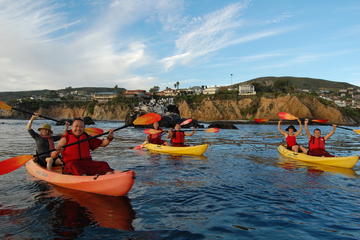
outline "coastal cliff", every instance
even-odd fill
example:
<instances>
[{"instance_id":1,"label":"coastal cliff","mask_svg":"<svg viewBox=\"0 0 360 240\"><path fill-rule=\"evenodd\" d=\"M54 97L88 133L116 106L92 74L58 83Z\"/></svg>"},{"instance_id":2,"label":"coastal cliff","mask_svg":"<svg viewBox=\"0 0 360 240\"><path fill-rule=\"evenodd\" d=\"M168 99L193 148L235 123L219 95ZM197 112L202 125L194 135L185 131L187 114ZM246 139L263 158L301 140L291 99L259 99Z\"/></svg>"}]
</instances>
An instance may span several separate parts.
<instances>
[{"instance_id":1,"label":"coastal cliff","mask_svg":"<svg viewBox=\"0 0 360 240\"><path fill-rule=\"evenodd\" d=\"M180 112L181 117L186 118L192 118L201 121L240 120L259 118L278 119L277 112L288 112L300 118L327 119L332 123L345 124L356 124L360 123L358 115L344 113L337 107L332 104L326 103L315 97L307 95L303 96L288 95L273 97L256 96L242 97L238 99L213 99L210 97L203 97L196 100L178 100L176 104ZM29 107L21 104L17 107L30 111L36 111L44 115L59 119L70 119L76 117L83 117L88 116L96 120L124 120L129 111L134 109L126 104L111 104L107 103L99 104L92 103L72 105L57 103ZM24 114L14 111L0 111L0 117L7 118L17 118L28 119L29 115ZM358 110L353 111L358 112Z\"/></svg>"}]
</instances>

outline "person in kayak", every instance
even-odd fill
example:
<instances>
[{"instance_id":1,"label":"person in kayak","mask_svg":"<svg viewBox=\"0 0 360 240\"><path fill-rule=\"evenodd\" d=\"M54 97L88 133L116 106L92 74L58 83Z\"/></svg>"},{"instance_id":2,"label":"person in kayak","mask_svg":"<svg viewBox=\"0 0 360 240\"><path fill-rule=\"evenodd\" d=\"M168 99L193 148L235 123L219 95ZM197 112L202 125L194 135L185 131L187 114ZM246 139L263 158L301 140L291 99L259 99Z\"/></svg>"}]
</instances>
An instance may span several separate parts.
<instances>
[{"instance_id":1,"label":"person in kayak","mask_svg":"<svg viewBox=\"0 0 360 240\"><path fill-rule=\"evenodd\" d=\"M316 156L333 157L335 156L333 155L332 155L325 150L325 141L329 139L335 132L337 127L334 123L332 126L333 126L333 130L328 134L324 137L321 136L321 132L319 128L314 129L314 135L311 135L310 130L309 132L308 124L309 120L305 118L305 130L309 140L309 146L308 155Z\"/></svg>"},{"instance_id":2,"label":"person in kayak","mask_svg":"<svg viewBox=\"0 0 360 240\"><path fill-rule=\"evenodd\" d=\"M86 141L67 147L63 148L63 146L91 137L86 133L84 132L85 126L84 121L78 118L73 121L71 129L61 138L57 146L57 150L52 152L51 155L52 158L56 158L61 151L64 164L63 172L64 174L79 175L101 175L109 173L113 173L113 169L109 167L108 163L103 161L94 161L91 156L91 152L99 147L106 147L113 139L113 132L114 131L110 130L107 138L103 139L94 138L90 140Z\"/></svg>"},{"instance_id":3,"label":"person in kayak","mask_svg":"<svg viewBox=\"0 0 360 240\"><path fill-rule=\"evenodd\" d=\"M285 130L287 131L283 131L281 128L281 126L282 120L279 120L278 123L278 130L285 138L287 145L287 149L291 150L295 152L299 152L299 148L303 153L307 154L307 149L297 144L296 138L302 131L302 125L300 120L298 118L297 120L299 124L300 128L298 131L297 131L295 127L292 125L288 126Z\"/></svg>"},{"instance_id":4,"label":"person in kayak","mask_svg":"<svg viewBox=\"0 0 360 240\"><path fill-rule=\"evenodd\" d=\"M32 128L32 124L35 119L38 118L38 114L35 113L29 120L27 125L26 128L28 131L31 137L35 140L36 144L36 153L38 154L46 152L55 149L55 144L53 143L60 140L62 135L60 135L52 136L53 132L51 128L51 125L47 124L46 123L41 126L38 129L39 133L35 132ZM50 156L50 152L46 154L40 155L40 156L36 158L35 162L39 164L39 165L43 167L47 167L49 170L54 165L62 165L62 162L60 158L56 158L54 161ZM68 128L69 124L67 122L65 131L65 133Z\"/></svg>"},{"instance_id":5,"label":"person in kayak","mask_svg":"<svg viewBox=\"0 0 360 240\"><path fill-rule=\"evenodd\" d=\"M144 143L144 144L148 143L160 145L167 145L169 144L165 141L161 139L163 134L163 129L159 128L159 122L154 122L153 125L153 129L156 130L160 130L161 132L154 134L148 134L145 142Z\"/></svg>"},{"instance_id":6,"label":"person in kayak","mask_svg":"<svg viewBox=\"0 0 360 240\"><path fill-rule=\"evenodd\" d=\"M192 132L188 133L186 133L183 131L181 131L181 126L178 122L173 129L175 130L171 129L169 130L167 138L170 139L171 145L173 146L180 147L184 147L185 137L186 136L191 136L195 133L195 129L193 128L192 127Z\"/></svg>"}]
</instances>

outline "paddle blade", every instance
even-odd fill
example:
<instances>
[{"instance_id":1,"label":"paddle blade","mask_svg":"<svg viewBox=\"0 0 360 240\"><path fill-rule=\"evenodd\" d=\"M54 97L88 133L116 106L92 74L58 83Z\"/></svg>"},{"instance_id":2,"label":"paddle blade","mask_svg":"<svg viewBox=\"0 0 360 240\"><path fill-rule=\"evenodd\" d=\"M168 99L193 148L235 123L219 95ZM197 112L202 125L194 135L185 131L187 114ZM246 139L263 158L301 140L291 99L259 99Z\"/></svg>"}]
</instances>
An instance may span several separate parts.
<instances>
[{"instance_id":1,"label":"paddle blade","mask_svg":"<svg viewBox=\"0 0 360 240\"><path fill-rule=\"evenodd\" d=\"M33 155L22 155L20 156L19 156L7 159L0 162L0 175L6 174L15 170L25 164L25 163L33 158Z\"/></svg>"},{"instance_id":2,"label":"paddle blade","mask_svg":"<svg viewBox=\"0 0 360 240\"><path fill-rule=\"evenodd\" d=\"M314 119L310 121L313 121L311 122L323 123L327 123L328 121L328 119Z\"/></svg>"},{"instance_id":3,"label":"paddle blade","mask_svg":"<svg viewBox=\"0 0 360 240\"><path fill-rule=\"evenodd\" d=\"M253 119L255 122L260 123L268 122L270 120L268 119Z\"/></svg>"},{"instance_id":4,"label":"paddle blade","mask_svg":"<svg viewBox=\"0 0 360 240\"><path fill-rule=\"evenodd\" d=\"M153 113L147 113L147 114L137 117L133 122L134 125L148 125L161 120L161 116L159 114Z\"/></svg>"},{"instance_id":5,"label":"paddle blade","mask_svg":"<svg viewBox=\"0 0 360 240\"><path fill-rule=\"evenodd\" d=\"M150 129L145 129L144 132L146 134L157 134L162 132L162 130Z\"/></svg>"},{"instance_id":6,"label":"paddle blade","mask_svg":"<svg viewBox=\"0 0 360 240\"><path fill-rule=\"evenodd\" d=\"M280 119L289 120L295 120L298 118L293 115L285 112L279 112L278 115Z\"/></svg>"},{"instance_id":7,"label":"paddle blade","mask_svg":"<svg viewBox=\"0 0 360 240\"><path fill-rule=\"evenodd\" d=\"M204 131L204 132L213 133L218 133L220 129L218 128L210 128L205 130Z\"/></svg>"},{"instance_id":8,"label":"paddle blade","mask_svg":"<svg viewBox=\"0 0 360 240\"><path fill-rule=\"evenodd\" d=\"M179 124L181 125L181 126L189 124L191 121L192 123L192 119L188 119Z\"/></svg>"},{"instance_id":9,"label":"paddle blade","mask_svg":"<svg viewBox=\"0 0 360 240\"><path fill-rule=\"evenodd\" d=\"M103 129L97 128L85 128L85 132L91 136L93 136L98 135L104 133Z\"/></svg>"},{"instance_id":10,"label":"paddle blade","mask_svg":"<svg viewBox=\"0 0 360 240\"><path fill-rule=\"evenodd\" d=\"M141 150L144 146L146 144L142 144L137 146L136 146L132 149L137 150Z\"/></svg>"},{"instance_id":11,"label":"paddle blade","mask_svg":"<svg viewBox=\"0 0 360 240\"><path fill-rule=\"evenodd\" d=\"M0 108L6 110L10 110L13 108L5 103L6 102L1 101L0 102Z\"/></svg>"},{"instance_id":12,"label":"paddle blade","mask_svg":"<svg viewBox=\"0 0 360 240\"><path fill-rule=\"evenodd\" d=\"M354 132L358 134L360 134L360 129L353 129Z\"/></svg>"}]
</instances>

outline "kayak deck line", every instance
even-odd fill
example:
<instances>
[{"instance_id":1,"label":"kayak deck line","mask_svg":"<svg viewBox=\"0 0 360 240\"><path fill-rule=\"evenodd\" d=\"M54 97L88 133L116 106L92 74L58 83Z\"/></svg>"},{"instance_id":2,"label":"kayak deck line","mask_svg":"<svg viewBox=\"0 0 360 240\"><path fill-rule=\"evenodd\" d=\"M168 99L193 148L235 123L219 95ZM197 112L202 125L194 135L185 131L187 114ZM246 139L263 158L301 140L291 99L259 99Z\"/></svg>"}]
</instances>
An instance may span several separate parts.
<instances>
[{"instance_id":1,"label":"kayak deck line","mask_svg":"<svg viewBox=\"0 0 360 240\"><path fill-rule=\"evenodd\" d=\"M278 148L279 153L284 156L287 157L297 160L305 162L310 162L337 167L348 168L353 168L359 160L359 156L353 155L355 156L335 157L323 157L313 156L302 153L297 153L287 149L287 148L281 145Z\"/></svg>"}]
</instances>

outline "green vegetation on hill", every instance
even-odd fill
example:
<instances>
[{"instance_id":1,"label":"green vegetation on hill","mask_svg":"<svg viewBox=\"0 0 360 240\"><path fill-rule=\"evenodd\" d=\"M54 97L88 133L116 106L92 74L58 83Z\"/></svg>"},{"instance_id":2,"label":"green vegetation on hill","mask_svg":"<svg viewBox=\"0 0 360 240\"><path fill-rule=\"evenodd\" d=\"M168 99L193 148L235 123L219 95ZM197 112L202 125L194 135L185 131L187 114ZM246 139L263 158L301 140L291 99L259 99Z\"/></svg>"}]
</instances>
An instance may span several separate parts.
<instances>
[{"instance_id":1,"label":"green vegetation on hill","mask_svg":"<svg viewBox=\"0 0 360 240\"><path fill-rule=\"evenodd\" d=\"M340 82L330 81L321 79L298 77L292 77L289 76L285 77L265 77L257 78L240 83L241 84L252 84L257 87L262 91L266 92L270 92L275 89L279 89L281 90L285 88L288 90L295 89L307 89L313 91L323 89L336 90L349 88L353 88L357 89L360 87L344 82Z\"/></svg>"}]
</instances>

